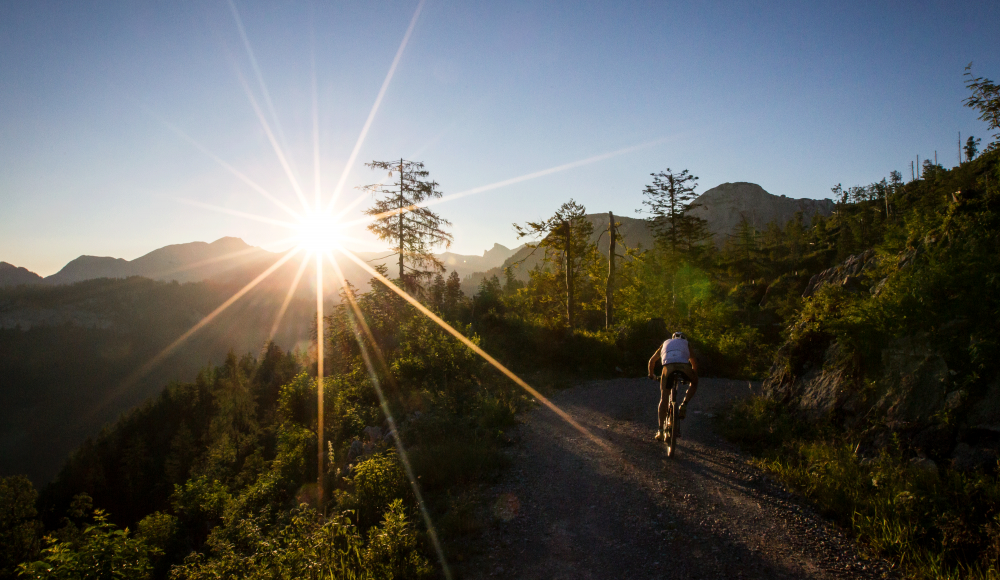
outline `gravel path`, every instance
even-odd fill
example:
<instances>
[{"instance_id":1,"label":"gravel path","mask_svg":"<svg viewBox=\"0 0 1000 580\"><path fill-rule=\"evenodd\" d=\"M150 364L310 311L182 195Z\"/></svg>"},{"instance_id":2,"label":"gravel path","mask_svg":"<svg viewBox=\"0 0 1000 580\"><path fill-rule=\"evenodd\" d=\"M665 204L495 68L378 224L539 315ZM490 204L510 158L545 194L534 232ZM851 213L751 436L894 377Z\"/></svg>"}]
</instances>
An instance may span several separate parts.
<instances>
[{"instance_id":1,"label":"gravel path","mask_svg":"<svg viewBox=\"0 0 1000 580\"><path fill-rule=\"evenodd\" d=\"M733 447L714 434L711 419L722 404L751 393L747 382L704 378L682 426L682 436L675 458L666 458L664 445L655 441L655 407L659 397L658 384L648 379L620 379L588 383L559 393L551 400L608 445L597 445L543 407L532 411L518 431L512 464L502 481L488 491L493 514L479 546L485 547L475 559L461 566L461 576L471 578L553 579L628 578L883 578L888 567L859 559L851 540L803 506L779 485L748 464Z\"/></svg>"}]
</instances>

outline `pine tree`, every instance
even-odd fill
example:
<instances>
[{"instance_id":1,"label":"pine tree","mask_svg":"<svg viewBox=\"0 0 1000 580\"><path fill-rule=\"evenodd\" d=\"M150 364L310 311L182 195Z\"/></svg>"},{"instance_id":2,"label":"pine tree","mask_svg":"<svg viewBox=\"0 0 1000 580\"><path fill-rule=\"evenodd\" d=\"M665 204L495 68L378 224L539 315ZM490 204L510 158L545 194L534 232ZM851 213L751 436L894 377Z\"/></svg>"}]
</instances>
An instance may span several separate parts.
<instances>
[{"instance_id":1,"label":"pine tree","mask_svg":"<svg viewBox=\"0 0 1000 580\"><path fill-rule=\"evenodd\" d=\"M1000 129L1000 86L983 77L974 77L971 72L971 62L966 68L966 87L973 93L964 102L965 106L976 109L980 112L980 119L988 124L989 129ZM998 145L1000 141L1000 133L993 134L994 142L987 147L987 152Z\"/></svg>"},{"instance_id":2,"label":"pine tree","mask_svg":"<svg viewBox=\"0 0 1000 580\"><path fill-rule=\"evenodd\" d=\"M444 272L444 265L431 253L431 248L438 245L450 246L454 237L444 229L450 222L421 204L429 199L441 197L442 193L437 189L438 183L427 179L429 175L422 162L401 160L397 161L374 161L365 165L374 170L387 170L390 178L396 173L399 179L390 186L380 183L363 186L361 190L372 193L376 197L375 204L366 210L366 214L375 218L367 228L381 240L391 241L398 254L399 280L409 292L417 288L419 278L427 278L434 272Z\"/></svg>"},{"instance_id":3,"label":"pine tree","mask_svg":"<svg viewBox=\"0 0 1000 580\"><path fill-rule=\"evenodd\" d=\"M973 136L969 136L964 147L964 150L967 162L972 161L976 156L978 152L978 147L982 140Z\"/></svg>"},{"instance_id":4,"label":"pine tree","mask_svg":"<svg viewBox=\"0 0 1000 580\"><path fill-rule=\"evenodd\" d=\"M440 311L444 306L446 291L446 282L442 274L439 271L435 276L430 291L430 297L431 305L436 309Z\"/></svg>"},{"instance_id":5,"label":"pine tree","mask_svg":"<svg viewBox=\"0 0 1000 580\"><path fill-rule=\"evenodd\" d=\"M538 242L526 244L533 248L544 248L546 262L558 262L557 271L563 274L567 323L571 329L575 324L576 298L576 283L580 273L580 265L593 244L590 240L594 225L586 219L586 208L572 199L565 203L550 217L542 221L528 222L524 226L513 224L519 239L525 237L536 237L541 238Z\"/></svg>"},{"instance_id":6,"label":"pine tree","mask_svg":"<svg viewBox=\"0 0 1000 580\"><path fill-rule=\"evenodd\" d=\"M706 220L685 213L697 206L693 202L697 197L694 191L697 186L697 177L690 174L687 169L676 174L668 167L666 171L652 174L653 182L642 191L645 198L642 203L649 209L638 211L651 214L648 220L658 240L666 245L672 254L676 254L680 249L689 251L709 237Z\"/></svg>"},{"instance_id":7,"label":"pine tree","mask_svg":"<svg viewBox=\"0 0 1000 580\"><path fill-rule=\"evenodd\" d=\"M464 295L461 289L461 280L457 272L453 270L449 276L446 283L445 298L445 309L452 313L456 310Z\"/></svg>"}]
</instances>

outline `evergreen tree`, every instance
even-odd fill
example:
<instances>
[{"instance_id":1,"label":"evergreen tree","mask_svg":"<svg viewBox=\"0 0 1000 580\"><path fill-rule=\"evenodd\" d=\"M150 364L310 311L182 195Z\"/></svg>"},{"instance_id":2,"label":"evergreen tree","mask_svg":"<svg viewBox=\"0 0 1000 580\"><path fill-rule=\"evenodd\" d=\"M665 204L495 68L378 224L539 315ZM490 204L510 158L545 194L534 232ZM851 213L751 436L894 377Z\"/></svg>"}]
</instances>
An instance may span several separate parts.
<instances>
[{"instance_id":1,"label":"evergreen tree","mask_svg":"<svg viewBox=\"0 0 1000 580\"><path fill-rule=\"evenodd\" d=\"M666 244L672 254L681 249L690 250L694 246L707 238L707 221L685 213L695 207L693 200L697 197L694 192L698 178L690 174L687 169L675 174L668 167L665 172L652 174L653 183L645 187L643 205L649 209L638 211L651 214L649 222L658 240Z\"/></svg>"},{"instance_id":2,"label":"evergreen tree","mask_svg":"<svg viewBox=\"0 0 1000 580\"><path fill-rule=\"evenodd\" d=\"M446 287L446 282L442 274L439 271L435 276L430 291L430 297L431 305L436 309L440 311L444 307L447 288Z\"/></svg>"},{"instance_id":3,"label":"evergreen tree","mask_svg":"<svg viewBox=\"0 0 1000 580\"><path fill-rule=\"evenodd\" d=\"M450 312L454 313L464 295L461 289L461 280L457 272L453 270L449 276L446 283L444 304L446 309Z\"/></svg>"},{"instance_id":4,"label":"evergreen tree","mask_svg":"<svg viewBox=\"0 0 1000 580\"><path fill-rule=\"evenodd\" d=\"M972 161L976 156L978 152L978 147L982 140L973 136L969 136L964 147L964 150L967 162Z\"/></svg>"},{"instance_id":5,"label":"evergreen tree","mask_svg":"<svg viewBox=\"0 0 1000 580\"><path fill-rule=\"evenodd\" d=\"M519 238L534 237L541 238L538 242L527 245L536 249L540 247L544 249L544 261L557 263L556 271L561 274L564 281L566 316L567 325L571 328L575 326L576 303L576 282L580 275L580 265L588 256L593 244L590 240L594 225L586 219L586 208L572 199L565 203L550 217L542 221L528 222L524 226L513 224Z\"/></svg>"},{"instance_id":6,"label":"evergreen tree","mask_svg":"<svg viewBox=\"0 0 1000 580\"><path fill-rule=\"evenodd\" d=\"M983 77L974 77L971 72L971 62L966 68L966 87L973 92L964 102L967 107L977 109L980 113L980 119L988 124L989 129L995 129L1000 130L1000 86ZM1000 140L1000 133L993 134L994 142L989 145L987 151L995 147Z\"/></svg>"},{"instance_id":7,"label":"evergreen tree","mask_svg":"<svg viewBox=\"0 0 1000 580\"><path fill-rule=\"evenodd\" d=\"M429 199L442 197L437 182L428 180L429 172L424 169L423 163L401 159L397 161L374 161L365 165L372 169L388 171L389 178L398 173L398 180L390 186L380 182L359 188L376 196L375 204L366 210L366 214L375 218L368 228L382 241L391 241L398 254L399 280L408 291L416 290L419 278L428 278L434 271L444 272L444 265L431 253L431 248L438 245L449 247L454 237L444 229L450 222L421 204Z\"/></svg>"}]
</instances>

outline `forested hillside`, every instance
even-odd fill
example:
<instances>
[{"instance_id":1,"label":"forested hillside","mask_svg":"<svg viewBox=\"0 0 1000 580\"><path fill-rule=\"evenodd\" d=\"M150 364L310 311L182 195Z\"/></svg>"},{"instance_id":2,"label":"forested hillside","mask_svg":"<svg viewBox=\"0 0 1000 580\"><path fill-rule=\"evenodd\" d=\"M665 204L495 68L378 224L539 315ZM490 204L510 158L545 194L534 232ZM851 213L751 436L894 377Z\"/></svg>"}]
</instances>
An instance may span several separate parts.
<instances>
[{"instance_id":1,"label":"forested hillside","mask_svg":"<svg viewBox=\"0 0 1000 580\"><path fill-rule=\"evenodd\" d=\"M183 284L159 282L137 277L118 280L102 279L61 286L28 286L0 289L0 473L24 473L40 484L51 480L70 452L107 422L159 392L171 381L193 378L206 364L222 362L230 350L257 353L265 345L286 292L261 289L248 294L158 364L145 368L160 352L238 290L240 286L212 283ZM308 348L308 335L315 324L314 301L293 300L273 340L287 349Z\"/></svg>"}]
</instances>

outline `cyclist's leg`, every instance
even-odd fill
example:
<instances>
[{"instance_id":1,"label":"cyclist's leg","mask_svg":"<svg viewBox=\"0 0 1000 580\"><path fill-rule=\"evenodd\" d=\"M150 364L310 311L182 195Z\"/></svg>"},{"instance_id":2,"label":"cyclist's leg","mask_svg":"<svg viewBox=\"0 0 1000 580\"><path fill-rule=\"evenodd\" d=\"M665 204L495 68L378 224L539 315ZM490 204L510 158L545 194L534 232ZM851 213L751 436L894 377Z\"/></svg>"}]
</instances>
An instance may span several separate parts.
<instances>
[{"instance_id":1,"label":"cyclist's leg","mask_svg":"<svg viewBox=\"0 0 1000 580\"><path fill-rule=\"evenodd\" d=\"M696 372L685 364L684 372L688 380L688 386L687 388L681 404L685 404L686 405L695 394L698 386L698 377Z\"/></svg>"},{"instance_id":2,"label":"cyclist's leg","mask_svg":"<svg viewBox=\"0 0 1000 580\"><path fill-rule=\"evenodd\" d=\"M660 386L661 396L658 408L658 428L662 429L666 418L668 409L669 387L667 383L667 373L665 367L660 378Z\"/></svg>"}]
</instances>

